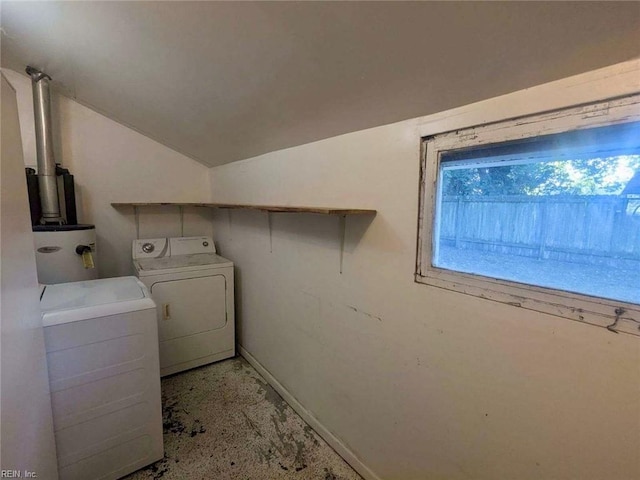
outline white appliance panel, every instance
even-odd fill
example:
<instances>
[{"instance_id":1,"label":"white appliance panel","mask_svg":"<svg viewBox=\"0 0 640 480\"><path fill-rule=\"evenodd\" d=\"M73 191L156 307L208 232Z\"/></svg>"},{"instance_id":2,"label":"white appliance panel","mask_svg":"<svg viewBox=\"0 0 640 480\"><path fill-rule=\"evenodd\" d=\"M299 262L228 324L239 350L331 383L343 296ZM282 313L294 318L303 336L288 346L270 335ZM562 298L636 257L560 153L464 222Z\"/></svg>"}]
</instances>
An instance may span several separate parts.
<instances>
[{"instance_id":1,"label":"white appliance panel","mask_svg":"<svg viewBox=\"0 0 640 480\"><path fill-rule=\"evenodd\" d=\"M159 338L160 342L218 329L224 327L227 321L226 312L226 282L223 274L203 277L187 279L163 281L152 284L151 293L157 304L159 323Z\"/></svg>"},{"instance_id":2,"label":"white appliance panel","mask_svg":"<svg viewBox=\"0 0 640 480\"><path fill-rule=\"evenodd\" d=\"M59 231L33 232L36 252L36 263L39 284L53 284L78 281L89 280L98 278L98 270L96 262L97 251L96 246L96 230L92 228L83 230ZM85 268L82 256L75 252L78 245L90 246L94 264L94 268Z\"/></svg>"},{"instance_id":3,"label":"white appliance panel","mask_svg":"<svg viewBox=\"0 0 640 480\"><path fill-rule=\"evenodd\" d=\"M175 237L169 239L170 245L171 256L185 255L207 253L216 253L215 245L211 237L202 236L200 237Z\"/></svg>"},{"instance_id":4,"label":"white appliance panel","mask_svg":"<svg viewBox=\"0 0 640 480\"><path fill-rule=\"evenodd\" d=\"M161 375L168 375L206 364L233 357L235 353L233 330L229 329L216 331L209 331L190 336L160 342Z\"/></svg>"},{"instance_id":5,"label":"white appliance panel","mask_svg":"<svg viewBox=\"0 0 640 480\"><path fill-rule=\"evenodd\" d=\"M156 238L154 239L148 239L134 240L132 244L132 258L136 259L143 258L161 258L170 255L168 238Z\"/></svg>"},{"instance_id":6,"label":"white appliance panel","mask_svg":"<svg viewBox=\"0 0 640 480\"><path fill-rule=\"evenodd\" d=\"M121 282L132 287L132 293L123 297L137 296L140 290L145 298L133 302L151 302L148 307L114 315L91 317L83 320L51 324L46 317L57 314L56 310L44 311L43 318L45 338L60 480L80 480L93 479L114 480L145 466L163 457L162 424L156 310L147 290L135 278L107 280ZM101 311L102 305L79 309ZM129 305L132 301L126 299L122 304ZM51 304L60 304L52 299Z\"/></svg>"},{"instance_id":7,"label":"white appliance panel","mask_svg":"<svg viewBox=\"0 0 640 480\"><path fill-rule=\"evenodd\" d=\"M73 377L77 377L89 373L93 374L98 371L104 371L115 365L126 363L134 363L139 356L139 352L144 346L145 339L139 334L118 337L83 345L72 346L73 360L69 356L69 349L58 351L50 351L47 356L51 383L56 385L60 382Z\"/></svg>"},{"instance_id":8,"label":"white appliance panel","mask_svg":"<svg viewBox=\"0 0 640 480\"><path fill-rule=\"evenodd\" d=\"M138 283L136 277L121 277L98 280L64 283L46 286L44 295L41 300L41 308L46 311L51 310L63 310L89 307L106 304L141 299L145 298L144 286Z\"/></svg>"},{"instance_id":9,"label":"white appliance panel","mask_svg":"<svg viewBox=\"0 0 640 480\"><path fill-rule=\"evenodd\" d=\"M133 262L140 276L163 274L165 270L171 273L204 269L209 269L215 267L232 267L232 262L216 254L210 253L205 253L201 254L195 254L175 256L153 259L138 259Z\"/></svg>"},{"instance_id":10,"label":"white appliance panel","mask_svg":"<svg viewBox=\"0 0 640 480\"><path fill-rule=\"evenodd\" d=\"M48 314L43 317L43 326L50 326L55 324L66 323L146 309L155 308L155 303L151 300L146 286L135 277L123 277L48 285L44 286L44 292L41 297L41 309Z\"/></svg>"},{"instance_id":11,"label":"white appliance panel","mask_svg":"<svg viewBox=\"0 0 640 480\"><path fill-rule=\"evenodd\" d=\"M75 480L84 480L96 478L91 476L91 472L101 471L106 471L110 472L108 476L98 478L102 480L118 479L132 472L131 471L130 465L140 464L140 459L145 457L153 447L154 439L148 435L141 435L115 445L100 454L85 459L81 462L72 463L59 469L60 475L60 480L66 479Z\"/></svg>"},{"instance_id":12,"label":"white appliance panel","mask_svg":"<svg viewBox=\"0 0 640 480\"><path fill-rule=\"evenodd\" d=\"M142 368L125 372L121 374L108 377L99 382L93 382L75 385L75 386L56 391L52 396L54 415L60 418L68 417L77 411L86 412L97 409L105 405L113 404L123 398L132 397L140 398L139 385L145 382L145 372Z\"/></svg>"}]
</instances>

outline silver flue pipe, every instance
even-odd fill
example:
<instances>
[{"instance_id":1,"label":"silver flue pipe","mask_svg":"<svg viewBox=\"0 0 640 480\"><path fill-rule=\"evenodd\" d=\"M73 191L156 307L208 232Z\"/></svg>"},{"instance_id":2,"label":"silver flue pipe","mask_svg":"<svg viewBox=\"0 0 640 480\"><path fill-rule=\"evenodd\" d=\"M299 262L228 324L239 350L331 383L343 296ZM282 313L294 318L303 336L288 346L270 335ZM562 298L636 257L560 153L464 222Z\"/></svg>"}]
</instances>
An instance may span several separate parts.
<instances>
[{"instance_id":1,"label":"silver flue pipe","mask_svg":"<svg viewBox=\"0 0 640 480\"><path fill-rule=\"evenodd\" d=\"M51 77L38 69L28 66L25 72L31 77L32 83L35 124L38 180L42 211L41 223L64 223L60 213L55 159L53 149L50 103L50 85Z\"/></svg>"}]
</instances>

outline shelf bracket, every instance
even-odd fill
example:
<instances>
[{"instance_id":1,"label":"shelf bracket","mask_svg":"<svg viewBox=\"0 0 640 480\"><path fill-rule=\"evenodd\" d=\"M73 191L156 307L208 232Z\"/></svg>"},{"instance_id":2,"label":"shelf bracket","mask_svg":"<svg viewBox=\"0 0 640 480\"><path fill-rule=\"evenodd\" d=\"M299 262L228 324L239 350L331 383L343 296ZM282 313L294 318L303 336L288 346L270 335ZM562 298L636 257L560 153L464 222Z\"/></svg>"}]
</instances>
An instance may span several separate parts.
<instances>
[{"instance_id":1,"label":"shelf bracket","mask_svg":"<svg viewBox=\"0 0 640 480\"><path fill-rule=\"evenodd\" d=\"M340 268L339 273L342 274L343 272L343 266L344 250L346 230L346 215L340 215L339 217L340 251Z\"/></svg>"},{"instance_id":2,"label":"shelf bracket","mask_svg":"<svg viewBox=\"0 0 640 480\"><path fill-rule=\"evenodd\" d=\"M181 233L180 236L183 237L184 237L184 207L179 205L180 228Z\"/></svg>"},{"instance_id":3,"label":"shelf bracket","mask_svg":"<svg viewBox=\"0 0 640 480\"><path fill-rule=\"evenodd\" d=\"M140 234L139 215L139 211L137 206L133 206L134 215L134 219L136 231L136 239L140 239Z\"/></svg>"},{"instance_id":4,"label":"shelf bracket","mask_svg":"<svg viewBox=\"0 0 640 480\"><path fill-rule=\"evenodd\" d=\"M267 212L267 216L269 233L270 253L273 253L272 231L272 214L271 212Z\"/></svg>"}]
</instances>

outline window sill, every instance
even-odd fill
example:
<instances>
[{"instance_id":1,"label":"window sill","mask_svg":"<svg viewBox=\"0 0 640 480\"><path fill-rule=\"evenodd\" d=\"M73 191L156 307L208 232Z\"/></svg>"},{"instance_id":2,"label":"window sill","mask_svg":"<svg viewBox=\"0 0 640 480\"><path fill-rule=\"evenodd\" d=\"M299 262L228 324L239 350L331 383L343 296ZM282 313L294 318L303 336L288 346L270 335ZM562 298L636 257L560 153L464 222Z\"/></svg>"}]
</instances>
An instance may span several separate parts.
<instances>
[{"instance_id":1,"label":"window sill","mask_svg":"<svg viewBox=\"0 0 640 480\"><path fill-rule=\"evenodd\" d=\"M640 336L640 309L639 305L555 290L469 274L431 267L423 274L417 273L415 277L416 282L514 306L605 328L612 332Z\"/></svg>"}]
</instances>

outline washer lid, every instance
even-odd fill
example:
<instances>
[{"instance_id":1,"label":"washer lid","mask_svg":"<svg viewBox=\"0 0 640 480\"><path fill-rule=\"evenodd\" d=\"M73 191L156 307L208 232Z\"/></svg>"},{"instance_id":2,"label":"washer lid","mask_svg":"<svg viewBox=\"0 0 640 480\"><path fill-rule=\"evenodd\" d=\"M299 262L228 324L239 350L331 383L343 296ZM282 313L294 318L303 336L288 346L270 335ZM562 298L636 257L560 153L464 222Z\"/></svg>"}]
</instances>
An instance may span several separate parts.
<instances>
[{"instance_id":1,"label":"washer lid","mask_svg":"<svg viewBox=\"0 0 640 480\"><path fill-rule=\"evenodd\" d=\"M182 255L159 258L138 259L133 262L140 276L164 274L169 273L177 273L181 272L214 268L232 267L233 263L229 260L213 253L200 253L202 254Z\"/></svg>"},{"instance_id":2,"label":"washer lid","mask_svg":"<svg viewBox=\"0 0 640 480\"><path fill-rule=\"evenodd\" d=\"M43 312L43 322L45 326L135 311L155 307L145 286L136 277L119 277L86 281L47 285L41 298L41 308Z\"/></svg>"}]
</instances>

